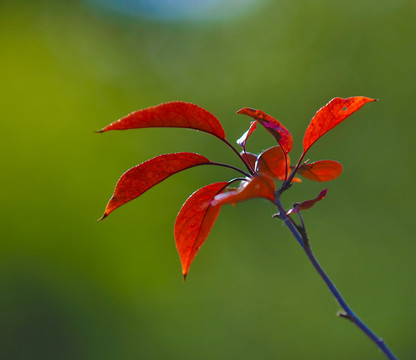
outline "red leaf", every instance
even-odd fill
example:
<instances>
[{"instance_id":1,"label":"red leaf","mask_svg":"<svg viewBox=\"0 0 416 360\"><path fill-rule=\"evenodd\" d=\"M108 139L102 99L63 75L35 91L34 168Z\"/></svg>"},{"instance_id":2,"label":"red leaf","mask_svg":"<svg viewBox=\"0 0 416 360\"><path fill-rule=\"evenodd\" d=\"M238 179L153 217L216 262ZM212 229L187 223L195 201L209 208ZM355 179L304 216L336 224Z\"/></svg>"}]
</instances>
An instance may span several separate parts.
<instances>
[{"instance_id":1,"label":"red leaf","mask_svg":"<svg viewBox=\"0 0 416 360\"><path fill-rule=\"evenodd\" d=\"M236 141L238 145L242 146L245 149L247 139L255 130L257 125L257 121L252 121L248 130Z\"/></svg>"},{"instance_id":2,"label":"red leaf","mask_svg":"<svg viewBox=\"0 0 416 360\"><path fill-rule=\"evenodd\" d=\"M256 171L261 174L265 174L277 180L284 181L285 177L285 162L284 155L283 151L280 146L276 146L268 149L258 156L257 163ZM301 182L302 180L295 177L291 180L294 182ZM288 171L290 168L290 160L288 155L286 155L287 159L288 167Z\"/></svg>"},{"instance_id":3,"label":"red leaf","mask_svg":"<svg viewBox=\"0 0 416 360\"><path fill-rule=\"evenodd\" d=\"M257 161L256 170L260 173L265 174L273 178L280 180L284 180L286 171L286 165L284 152L280 146L275 146L266 150L260 154ZM290 162L289 157L287 156L288 168L289 170Z\"/></svg>"},{"instance_id":4,"label":"red leaf","mask_svg":"<svg viewBox=\"0 0 416 360\"><path fill-rule=\"evenodd\" d=\"M105 132L111 130L121 130L154 127L166 127L189 128L207 132L221 139L225 139L225 133L218 119L212 114L206 110L194 104L178 101L174 101L147 108L133 112L117 121L110 124L98 132Z\"/></svg>"},{"instance_id":5,"label":"red leaf","mask_svg":"<svg viewBox=\"0 0 416 360\"><path fill-rule=\"evenodd\" d=\"M257 155L252 153L248 152L241 151L240 154L247 162L252 170L254 171L256 162L257 160Z\"/></svg>"},{"instance_id":6,"label":"red leaf","mask_svg":"<svg viewBox=\"0 0 416 360\"><path fill-rule=\"evenodd\" d=\"M191 264L197 253L204 243L216 220L222 205L212 206L210 204L214 197L225 188L229 184L226 182L219 182L201 188L192 194L186 201L181 208L176 219L175 226L175 234L176 246L181 260L183 277L185 278L189 270Z\"/></svg>"},{"instance_id":7,"label":"red leaf","mask_svg":"<svg viewBox=\"0 0 416 360\"><path fill-rule=\"evenodd\" d=\"M288 130L276 119L260 110L256 110L248 107L238 110L237 113L240 114L244 114L249 116L253 118L257 121L261 123L266 129L276 140L285 152L287 153L291 151L293 144L292 136Z\"/></svg>"},{"instance_id":8,"label":"red leaf","mask_svg":"<svg viewBox=\"0 0 416 360\"><path fill-rule=\"evenodd\" d=\"M361 108L364 104L377 100L366 97L352 97L348 98L334 98L327 104L318 111L311 121L306 131L303 141L304 151L304 155L308 150L320 137L340 123L353 113Z\"/></svg>"},{"instance_id":9,"label":"red leaf","mask_svg":"<svg viewBox=\"0 0 416 360\"><path fill-rule=\"evenodd\" d=\"M342 173L343 169L342 164L336 161L330 160L322 160L311 163L302 165L298 168L297 173L302 176L311 180L322 182L329 181L337 178Z\"/></svg>"},{"instance_id":10,"label":"red leaf","mask_svg":"<svg viewBox=\"0 0 416 360\"><path fill-rule=\"evenodd\" d=\"M237 189L227 192L216 195L211 203L212 206L225 204L229 203L233 204L251 199L251 198L262 197L274 202L274 194L275 188L273 180L267 176L254 176L247 181L242 183Z\"/></svg>"},{"instance_id":11,"label":"red leaf","mask_svg":"<svg viewBox=\"0 0 416 360\"><path fill-rule=\"evenodd\" d=\"M327 190L327 189L324 190L320 192L320 193L315 199L309 200L304 201L297 205L293 208L289 210L288 209L287 215L289 215L295 212L299 212L299 211L308 209L312 207L315 203L321 200L326 196Z\"/></svg>"},{"instance_id":12,"label":"red leaf","mask_svg":"<svg viewBox=\"0 0 416 360\"><path fill-rule=\"evenodd\" d=\"M114 193L107 205L103 216L100 220L106 217L117 208L126 203L136 198L155 185L172 175L178 172L197 165L206 164L210 162L207 158L195 153L183 152L177 153L161 155L142 163L130 169L123 174L116 185Z\"/></svg>"}]
</instances>

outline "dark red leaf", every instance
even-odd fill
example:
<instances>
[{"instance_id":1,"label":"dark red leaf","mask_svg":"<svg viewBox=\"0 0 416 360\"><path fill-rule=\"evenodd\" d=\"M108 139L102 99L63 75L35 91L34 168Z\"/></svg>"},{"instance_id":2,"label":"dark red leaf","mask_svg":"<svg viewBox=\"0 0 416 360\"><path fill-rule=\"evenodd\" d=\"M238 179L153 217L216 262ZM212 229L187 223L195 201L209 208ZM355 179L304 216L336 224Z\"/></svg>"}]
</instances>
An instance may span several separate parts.
<instances>
[{"instance_id":1,"label":"dark red leaf","mask_svg":"<svg viewBox=\"0 0 416 360\"><path fill-rule=\"evenodd\" d=\"M285 152L287 153L291 151L293 144L292 136L288 130L276 119L260 110L253 109L248 107L238 110L237 113L240 114L244 114L249 116L253 118L257 121L261 123L266 129L276 140Z\"/></svg>"},{"instance_id":2,"label":"dark red leaf","mask_svg":"<svg viewBox=\"0 0 416 360\"><path fill-rule=\"evenodd\" d=\"M215 197L211 203L212 206L223 204L234 204L254 198L258 197L262 197L274 202L274 196L275 186L273 181L270 177L266 176L257 176L257 175L242 183L237 189L233 190L219 194Z\"/></svg>"},{"instance_id":3,"label":"dark red leaf","mask_svg":"<svg viewBox=\"0 0 416 360\"><path fill-rule=\"evenodd\" d=\"M275 146L266 150L261 154L258 157L256 165L256 171L261 174L265 174L277 180L284 181L285 179L286 166L284 153L280 146ZM290 157L286 154L288 170L289 172L290 166ZM301 180L295 177L291 180L294 182L301 182Z\"/></svg>"},{"instance_id":4,"label":"dark red leaf","mask_svg":"<svg viewBox=\"0 0 416 360\"><path fill-rule=\"evenodd\" d=\"M177 153L161 155L142 163L130 169L123 174L116 185L114 193L107 205L103 216L100 220L106 217L117 208L126 203L136 198L155 185L172 175L178 172L197 165L206 164L210 162L207 158L195 153L183 152Z\"/></svg>"},{"instance_id":5,"label":"dark red leaf","mask_svg":"<svg viewBox=\"0 0 416 360\"><path fill-rule=\"evenodd\" d=\"M257 121L252 121L248 130L236 141L238 145L242 146L245 149L247 139L255 130L257 125Z\"/></svg>"},{"instance_id":6,"label":"dark red leaf","mask_svg":"<svg viewBox=\"0 0 416 360\"><path fill-rule=\"evenodd\" d=\"M326 196L327 190L327 189L324 190L320 192L320 193L315 199L309 200L304 201L297 205L293 208L289 210L288 209L287 215L289 215L295 212L299 212L299 211L308 209L312 207L315 203L321 200Z\"/></svg>"},{"instance_id":7,"label":"dark red leaf","mask_svg":"<svg viewBox=\"0 0 416 360\"><path fill-rule=\"evenodd\" d=\"M200 248L201 248L208 236L217 218L222 205L211 206L211 202L215 196L225 188L229 184L226 182L219 182L201 188L192 194L183 205L177 216L175 224L175 234L176 246L181 260L183 277L186 277L192 262Z\"/></svg>"},{"instance_id":8,"label":"dark red leaf","mask_svg":"<svg viewBox=\"0 0 416 360\"><path fill-rule=\"evenodd\" d=\"M255 166L257 159L257 155L249 152L245 152L243 150L240 154L249 164L252 170L256 169L255 168Z\"/></svg>"},{"instance_id":9,"label":"dark red leaf","mask_svg":"<svg viewBox=\"0 0 416 360\"><path fill-rule=\"evenodd\" d=\"M321 160L315 162L301 165L296 172L300 175L311 180L322 182L329 181L337 178L342 173L343 169L342 164L336 161L330 160Z\"/></svg>"},{"instance_id":10,"label":"dark red leaf","mask_svg":"<svg viewBox=\"0 0 416 360\"><path fill-rule=\"evenodd\" d=\"M286 167L285 154L280 146L275 146L266 150L260 154L257 160L256 170L260 173L265 174L273 178L280 180L284 180L286 171ZM286 156L288 164L287 165L289 170L290 165L290 161L288 156Z\"/></svg>"},{"instance_id":11,"label":"dark red leaf","mask_svg":"<svg viewBox=\"0 0 416 360\"><path fill-rule=\"evenodd\" d=\"M361 108L364 104L377 100L366 97L352 97L348 98L334 98L327 104L318 111L311 121L306 131L303 142L304 151L304 155L308 150L320 137L340 123L353 113Z\"/></svg>"},{"instance_id":12,"label":"dark red leaf","mask_svg":"<svg viewBox=\"0 0 416 360\"><path fill-rule=\"evenodd\" d=\"M207 132L221 139L225 139L225 133L218 119L212 114L206 110L194 104L178 101L174 101L147 108L133 112L117 121L112 123L98 132L105 132L111 130L120 130L155 127L168 127L189 128Z\"/></svg>"}]
</instances>

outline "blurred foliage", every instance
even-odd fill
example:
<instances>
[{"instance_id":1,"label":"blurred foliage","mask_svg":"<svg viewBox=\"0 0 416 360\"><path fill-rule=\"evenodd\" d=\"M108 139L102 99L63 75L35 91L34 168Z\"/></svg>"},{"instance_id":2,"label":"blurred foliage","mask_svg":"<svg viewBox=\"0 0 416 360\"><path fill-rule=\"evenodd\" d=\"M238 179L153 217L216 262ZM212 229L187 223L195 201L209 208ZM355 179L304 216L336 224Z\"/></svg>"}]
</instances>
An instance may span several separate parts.
<instances>
[{"instance_id":1,"label":"blurred foliage","mask_svg":"<svg viewBox=\"0 0 416 360\"><path fill-rule=\"evenodd\" d=\"M7 359L382 359L382 355L354 326L334 316L339 308L286 229L271 217L275 209L261 199L223 209L211 235L193 265L186 284L181 281L180 265L173 240L173 225L176 213L187 196L200 186L233 177L231 170L196 168L177 175L116 212L100 224L94 221L99 218L119 176L128 168L163 152L196 151L214 160L238 164L235 156L218 140L205 134L179 129L153 129L97 135L91 132L134 110L174 99L198 103L219 117L230 140L236 139L246 130L250 119L234 114L241 106L257 107L279 118L292 132L295 142L292 159L300 152L303 133L315 111L333 97L364 95L381 100L369 105L321 140L308 155L314 160L329 158L343 162L344 174L330 184L327 198L307 213L305 219L317 257L356 312L381 336L402 360L416 356L415 288L416 252L413 228L415 131L414 110L416 47L416 2L411 0L346 2L294 0L267 1L228 21L168 22L124 16L76 1L1 1L0 6L1 149L0 335L0 358ZM286 204L316 196L324 185L305 181L286 194ZM260 130L249 140L248 148L257 152L274 144L272 138Z\"/></svg>"}]
</instances>

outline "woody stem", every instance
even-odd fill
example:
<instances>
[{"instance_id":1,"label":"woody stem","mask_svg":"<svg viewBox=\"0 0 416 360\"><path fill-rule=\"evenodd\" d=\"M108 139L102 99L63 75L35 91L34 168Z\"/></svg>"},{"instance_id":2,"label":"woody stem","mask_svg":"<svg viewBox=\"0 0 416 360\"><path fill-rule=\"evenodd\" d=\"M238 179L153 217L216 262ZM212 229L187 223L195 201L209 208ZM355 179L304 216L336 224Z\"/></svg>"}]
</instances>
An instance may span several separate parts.
<instances>
[{"instance_id":1,"label":"woody stem","mask_svg":"<svg viewBox=\"0 0 416 360\"><path fill-rule=\"evenodd\" d=\"M302 247L305 253L319 275L323 280L341 307L345 311L339 313L338 316L348 319L358 327L364 334L368 336L385 355L390 360L398 360L388 347L383 340L374 333L352 310L343 298L333 282L332 282L319 263L312 251L306 231L304 227L296 227L287 215L280 201L280 193L276 192L275 203L279 211L279 218L284 221L285 224L289 229Z\"/></svg>"}]
</instances>

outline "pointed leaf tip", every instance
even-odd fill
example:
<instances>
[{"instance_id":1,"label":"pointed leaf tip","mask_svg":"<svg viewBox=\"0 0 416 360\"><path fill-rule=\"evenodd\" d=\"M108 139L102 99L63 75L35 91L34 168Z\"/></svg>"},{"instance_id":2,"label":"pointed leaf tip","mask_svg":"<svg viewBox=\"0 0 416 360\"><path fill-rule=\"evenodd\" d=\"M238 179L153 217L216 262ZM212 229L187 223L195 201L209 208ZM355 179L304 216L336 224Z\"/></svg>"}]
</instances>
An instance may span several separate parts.
<instances>
[{"instance_id":1,"label":"pointed leaf tip","mask_svg":"<svg viewBox=\"0 0 416 360\"><path fill-rule=\"evenodd\" d=\"M188 128L203 131L211 134L223 140L225 139L225 133L219 120L212 113L197 105L190 103L179 101L174 101L161 104L133 112L103 128L101 132L113 130L121 130L156 127L167 127Z\"/></svg>"},{"instance_id":2,"label":"pointed leaf tip","mask_svg":"<svg viewBox=\"0 0 416 360\"><path fill-rule=\"evenodd\" d=\"M108 215L109 214L104 213L101 218L100 218L95 221L99 222L105 219Z\"/></svg>"},{"instance_id":3,"label":"pointed leaf tip","mask_svg":"<svg viewBox=\"0 0 416 360\"><path fill-rule=\"evenodd\" d=\"M175 221L174 232L176 245L180 258L182 266L182 273L185 280L191 265L195 257L207 238L220 212L221 206L210 206L212 199L228 185L228 182L220 182L205 186L194 192L185 202L181 208Z\"/></svg>"},{"instance_id":4,"label":"pointed leaf tip","mask_svg":"<svg viewBox=\"0 0 416 360\"><path fill-rule=\"evenodd\" d=\"M305 154L309 149L319 138L339 124L352 114L361 108L365 104L376 100L368 97L356 96L358 97L342 98L334 98L319 110L312 119L306 131L303 141L303 145L304 149L303 154Z\"/></svg>"},{"instance_id":5,"label":"pointed leaf tip","mask_svg":"<svg viewBox=\"0 0 416 360\"><path fill-rule=\"evenodd\" d=\"M176 153L160 155L142 163L130 169L123 174L117 183L113 194L106 207L105 212L106 216L119 207L143 194L143 193L172 175L183 170L199 165L211 163L206 157L194 153L182 152Z\"/></svg>"}]
</instances>

